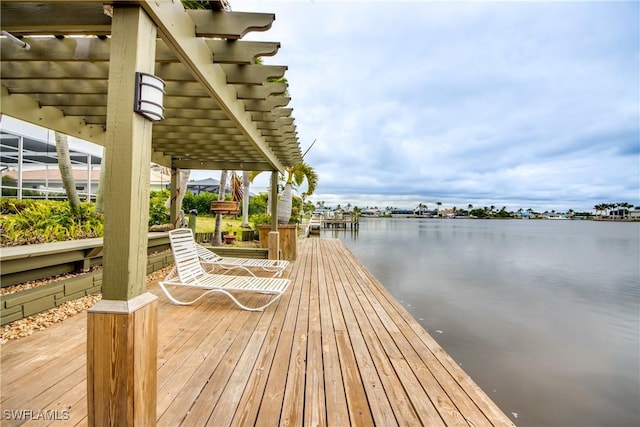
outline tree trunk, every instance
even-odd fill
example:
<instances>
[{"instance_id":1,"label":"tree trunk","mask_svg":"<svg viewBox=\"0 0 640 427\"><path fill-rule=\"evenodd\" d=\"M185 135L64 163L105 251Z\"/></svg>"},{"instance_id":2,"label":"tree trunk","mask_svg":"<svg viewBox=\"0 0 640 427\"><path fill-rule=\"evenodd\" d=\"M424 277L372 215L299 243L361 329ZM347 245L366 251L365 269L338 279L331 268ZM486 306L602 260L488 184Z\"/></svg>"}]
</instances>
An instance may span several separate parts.
<instances>
[{"instance_id":1,"label":"tree trunk","mask_svg":"<svg viewBox=\"0 0 640 427\"><path fill-rule=\"evenodd\" d=\"M107 154L106 146L103 150L101 162L100 177L96 194L96 211L102 213L104 212L104 198L106 178L106 162L105 158Z\"/></svg>"},{"instance_id":2,"label":"tree trunk","mask_svg":"<svg viewBox=\"0 0 640 427\"><path fill-rule=\"evenodd\" d=\"M218 246L222 244L222 238L221 234L222 230L222 214L217 214L216 219L213 239L212 240L212 246ZM222 170L221 173L220 183L218 196L218 200L221 201L225 199L225 193L227 177L227 170Z\"/></svg>"},{"instance_id":3,"label":"tree trunk","mask_svg":"<svg viewBox=\"0 0 640 427\"><path fill-rule=\"evenodd\" d=\"M279 201L278 202L278 224L288 224L291 217L292 207L292 183L287 183Z\"/></svg>"},{"instance_id":4,"label":"tree trunk","mask_svg":"<svg viewBox=\"0 0 640 427\"><path fill-rule=\"evenodd\" d=\"M250 179L250 175L248 171L243 171L243 187L242 210L242 222L241 226L245 228L249 228L250 226L248 221L249 215L249 197Z\"/></svg>"},{"instance_id":5,"label":"tree trunk","mask_svg":"<svg viewBox=\"0 0 640 427\"><path fill-rule=\"evenodd\" d=\"M72 211L78 211L80 204L80 200L75 185L68 144L68 140L67 135L55 131L56 149L58 160L58 164L61 175L62 182Z\"/></svg>"},{"instance_id":6,"label":"tree trunk","mask_svg":"<svg viewBox=\"0 0 640 427\"><path fill-rule=\"evenodd\" d=\"M188 184L190 177L191 170L187 169L180 169L180 174L178 187L176 193L176 200L175 202L178 207L178 213L177 224L174 224L174 226L179 227L186 226L186 222L185 215L182 209L182 204L187 190ZM165 203L165 207L170 210L171 200L171 196Z\"/></svg>"}]
</instances>

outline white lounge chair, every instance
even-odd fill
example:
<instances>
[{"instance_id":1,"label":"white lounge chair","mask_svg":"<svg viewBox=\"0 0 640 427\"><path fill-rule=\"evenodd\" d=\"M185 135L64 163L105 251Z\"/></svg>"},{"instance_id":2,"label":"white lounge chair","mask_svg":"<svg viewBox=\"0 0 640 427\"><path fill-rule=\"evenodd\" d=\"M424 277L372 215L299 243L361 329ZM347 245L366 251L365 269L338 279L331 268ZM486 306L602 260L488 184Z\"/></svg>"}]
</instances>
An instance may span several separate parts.
<instances>
[{"instance_id":1,"label":"white lounge chair","mask_svg":"<svg viewBox=\"0 0 640 427\"><path fill-rule=\"evenodd\" d=\"M190 233L176 233L170 232L169 235L175 263L174 267L164 280L160 281L159 285L171 301L180 305L188 305L194 303L210 293L219 292L229 297L241 308L250 311L261 311L276 301L286 290L290 283L290 279L247 276L242 276L212 273L205 271L200 261L191 229L187 229ZM264 305L257 307L249 307L241 304L231 292L248 293L271 294L272 298ZM190 301L182 301L172 295L167 289L172 286L177 287L184 287L203 290L202 294Z\"/></svg>"},{"instance_id":2,"label":"white lounge chair","mask_svg":"<svg viewBox=\"0 0 640 427\"><path fill-rule=\"evenodd\" d=\"M222 257L207 248L196 243L196 247L198 255L202 262L210 265L215 268L217 266L225 270L231 270L239 268L245 270L252 275L256 275L249 269L254 268L273 273L272 277L279 277L290 262L283 260L257 259L248 258L230 257Z\"/></svg>"}]
</instances>

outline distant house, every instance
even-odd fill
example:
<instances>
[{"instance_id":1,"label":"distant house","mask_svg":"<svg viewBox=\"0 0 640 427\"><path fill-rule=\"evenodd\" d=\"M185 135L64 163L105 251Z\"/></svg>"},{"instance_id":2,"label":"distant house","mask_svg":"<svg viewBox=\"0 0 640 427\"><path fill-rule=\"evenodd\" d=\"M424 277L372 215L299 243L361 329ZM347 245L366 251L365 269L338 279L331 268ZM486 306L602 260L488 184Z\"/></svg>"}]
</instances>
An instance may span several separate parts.
<instances>
[{"instance_id":1,"label":"distant house","mask_svg":"<svg viewBox=\"0 0 640 427\"><path fill-rule=\"evenodd\" d=\"M202 180L194 181L190 181L187 185L188 190L195 195L198 195L204 192L218 194L220 185L220 181L213 178L207 178ZM227 188L226 193L230 192Z\"/></svg>"},{"instance_id":2,"label":"distant house","mask_svg":"<svg viewBox=\"0 0 640 427\"><path fill-rule=\"evenodd\" d=\"M438 216L442 217L451 218L455 217L457 215L457 211L452 208L445 208L447 209L442 209L438 210Z\"/></svg>"},{"instance_id":3,"label":"distant house","mask_svg":"<svg viewBox=\"0 0 640 427\"><path fill-rule=\"evenodd\" d=\"M410 216L415 214L414 210L408 209L393 209L388 212L394 217L403 217Z\"/></svg>"},{"instance_id":4,"label":"distant house","mask_svg":"<svg viewBox=\"0 0 640 427\"><path fill-rule=\"evenodd\" d=\"M381 213L380 209L376 208L365 208L361 211L361 215L364 216L380 217Z\"/></svg>"},{"instance_id":5,"label":"distant house","mask_svg":"<svg viewBox=\"0 0 640 427\"><path fill-rule=\"evenodd\" d=\"M5 130L0 130L0 167L2 171L2 177L8 177L16 182L9 184L3 180L2 188L11 190L20 197L21 193L17 187L21 182L21 191L29 191L29 198L39 197L46 198L52 195L65 193L60 174L55 143L51 140L44 140ZM69 146L70 159L77 191L82 199L94 198L97 191L100 178L101 156L93 154L84 148L73 148ZM150 190L157 190L168 189L170 184L170 176L167 169L156 165L152 165L150 175ZM86 143L82 147L93 145ZM34 196L34 192L41 194Z\"/></svg>"},{"instance_id":6,"label":"distant house","mask_svg":"<svg viewBox=\"0 0 640 427\"><path fill-rule=\"evenodd\" d=\"M635 211L635 209L632 211L626 208L620 208L613 210L609 211L609 219L617 220L628 219L626 218L631 218L631 213Z\"/></svg>"},{"instance_id":7,"label":"distant house","mask_svg":"<svg viewBox=\"0 0 640 427\"><path fill-rule=\"evenodd\" d=\"M424 217L428 218L437 217L438 215L438 210L431 210L419 207L409 212L412 214L417 217ZM402 214L402 211L398 212Z\"/></svg>"},{"instance_id":8,"label":"distant house","mask_svg":"<svg viewBox=\"0 0 640 427\"><path fill-rule=\"evenodd\" d=\"M42 194L41 198L45 198L52 194L65 194L58 165L50 165L43 168L22 169L22 190L36 191ZM73 168L73 174L77 191L82 199L89 198L95 198L97 191L100 178L100 167L92 167L90 173L86 166L84 168ZM158 169L152 169L150 173L150 190L157 190L168 189L170 184L170 176ZM8 176L17 182L19 177L19 172L16 170L6 170L1 173L3 177ZM7 186L3 184L3 188L11 188Z\"/></svg>"}]
</instances>

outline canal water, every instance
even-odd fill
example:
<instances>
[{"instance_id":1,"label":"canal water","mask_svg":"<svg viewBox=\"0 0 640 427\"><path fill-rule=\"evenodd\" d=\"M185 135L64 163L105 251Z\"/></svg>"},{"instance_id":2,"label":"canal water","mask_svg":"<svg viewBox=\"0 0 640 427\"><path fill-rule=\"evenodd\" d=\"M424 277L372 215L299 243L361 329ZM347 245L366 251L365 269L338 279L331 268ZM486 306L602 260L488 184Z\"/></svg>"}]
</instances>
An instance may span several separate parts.
<instances>
[{"instance_id":1,"label":"canal water","mask_svg":"<svg viewBox=\"0 0 640 427\"><path fill-rule=\"evenodd\" d=\"M383 219L365 218L361 222L359 231L323 231L322 236L340 238L364 264L503 410L518 426L581 426L638 427L640 423L640 224L559 220Z\"/></svg>"}]
</instances>

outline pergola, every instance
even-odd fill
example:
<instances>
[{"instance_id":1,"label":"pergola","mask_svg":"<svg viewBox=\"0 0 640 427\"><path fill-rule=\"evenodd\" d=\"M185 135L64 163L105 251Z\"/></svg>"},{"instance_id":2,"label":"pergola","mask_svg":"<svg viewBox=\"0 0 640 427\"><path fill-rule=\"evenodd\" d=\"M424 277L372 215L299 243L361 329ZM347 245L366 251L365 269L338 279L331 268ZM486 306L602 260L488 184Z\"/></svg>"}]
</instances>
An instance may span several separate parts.
<instances>
[{"instance_id":1,"label":"pergola","mask_svg":"<svg viewBox=\"0 0 640 427\"><path fill-rule=\"evenodd\" d=\"M89 424L94 425L154 425L156 402L157 300L145 289L149 177L150 161L172 168L172 189L177 192L179 168L271 171L271 188L276 191L278 172L303 160L291 111L288 107L287 84L271 81L283 76L287 67L255 64L257 57L275 55L279 42L252 42L240 40L248 31L267 31L276 17L272 14L230 12L224 0L211 1L212 10L185 10L179 0L1 1L1 84L0 113L104 146L106 176L103 299L90 310L88 318L87 375ZM165 80L164 120L154 123L133 111L136 72L152 74ZM269 242L270 256L277 254L278 235L275 215ZM175 219L178 207L174 205L171 211Z\"/></svg>"}]
</instances>

